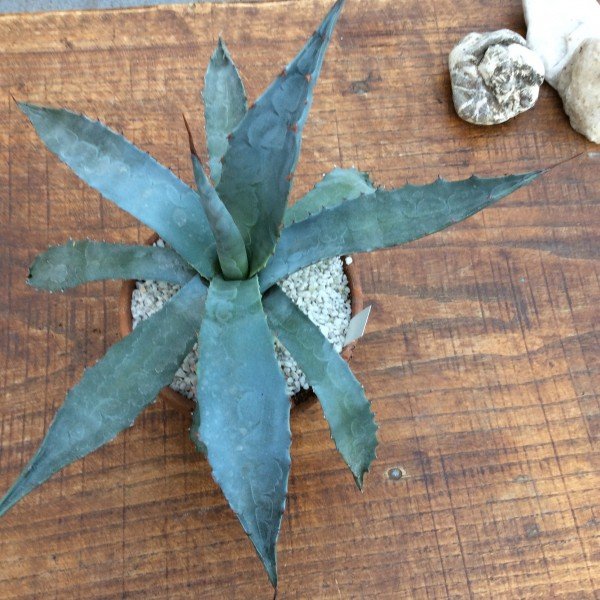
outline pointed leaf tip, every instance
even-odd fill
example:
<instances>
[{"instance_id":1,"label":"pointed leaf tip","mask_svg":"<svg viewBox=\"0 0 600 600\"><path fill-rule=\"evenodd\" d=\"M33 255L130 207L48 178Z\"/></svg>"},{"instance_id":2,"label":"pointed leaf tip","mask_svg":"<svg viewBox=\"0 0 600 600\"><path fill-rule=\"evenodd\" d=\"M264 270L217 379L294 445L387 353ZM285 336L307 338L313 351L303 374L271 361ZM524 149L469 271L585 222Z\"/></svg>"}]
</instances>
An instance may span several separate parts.
<instances>
[{"instance_id":1,"label":"pointed leaf tip","mask_svg":"<svg viewBox=\"0 0 600 600\"><path fill-rule=\"evenodd\" d=\"M285 504L290 463L291 434L289 425L290 403L285 391L285 381L275 358L273 340L264 314L257 280L225 281L216 276L211 283L199 339L203 357L198 364L198 393L201 398L200 417L193 425L200 428L200 439L205 443L213 475L254 546L273 586L277 586L276 559L276 545Z\"/></svg>"},{"instance_id":2,"label":"pointed leaf tip","mask_svg":"<svg viewBox=\"0 0 600 600\"><path fill-rule=\"evenodd\" d=\"M329 36L331 35L343 8L346 0L337 0L330 10L328 14L321 25L317 31L326 35Z\"/></svg>"},{"instance_id":3,"label":"pointed leaf tip","mask_svg":"<svg viewBox=\"0 0 600 600\"><path fill-rule=\"evenodd\" d=\"M199 162L201 162L197 150L196 150L190 126L184 113L182 113L184 124L187 132L188 138L189 149L191 154L197 158Z\"/></svg>"},{"instance_id":4,"label":"pointed leaf tip","mask_svg":"<svg viewBox=\"0 0 600 600\"><path fill-rule=\"evenodd\" d=\"M255 544L255 549L257 552L262 563L270 583L275 590L277 590L278 584L277 559L276 552L276 546L274 543L271 549L270 547L266 553L259 551ZM248 534L251 539L252 542L252 537Z\"/></svg>"},{"instance_id":5,"label":"pointed leaf tip","mask_svg":"<svg viewBox=\"0 0 600 600\"><path fill-rule=\"evenodd\" d=\"M219 194L237 224L245 242L250 263L250 276L259 272L270 258L279 238L279 228L282 221L292 183L288 175L294 171L300 153L303 129L311 106L315 86L319 77L332 32L344 3L340 0L334 4L315 32L284 70L285 76L277 76L239 123L229 144L223 165L223 175L217 188Z\"/></svg>"},{"instance_id":6,"label":"pointed leaf tip","mask_svg":"<svg viewBox=\"0 0 600 600\"><path fill-rule=\"evenodd\" d=\"M19 106L29 119L47 148L75 172L77 176L119 207L140 220L159 234L163 239L204 277L210 279L214 273L216 254L214 239L195 192L168 169L106 125L65 109L44 107L22 103Z\"/></svg>"},{"instance_id":7,"label":"pointed leaf tip","mask_svg":"<svg viewBox=\"0 0 600 600\"><path fill-rule=\"evenodd\" d=\"M210 170L213 181L218 185L222 172L221 158L226 152L228 145L227 136L237 125L247 112L247 102L245 90L239 73L223 39L219 36L217 46L212 55L206 71L202 95L205 111L206 137Z\"/></svg>"},{"instance_id":8,"label":"pointed leaf tip","mask_svg":"<svg viewBox=\"0 0 600 600\"><path fill-rule=\"evenodd\" d=\"M216 191L210 182L197 155L192 152L191 156L194 174L201 202L216 242L217 254L222 273L228 279L244 279L248 272L248 262L245 245L239 230L225 206L220 199Z\"/></svg>"},{"instance_id":9,"label":"pointed leaf tip","mask_svg":"<svg viewBox=\"0 0 600 600\"><path fill-rule=\"evenodd\" d=\"M315 392L322 406L325 417L329 424L331 436L338 450L351 470L357 486L362 490L363 478L375 457L377 427L371 407L362 387L346 363L319 330L295 305L283 292L279 287L275 286L262 298L270 327L279 340L287 349L305 374L307 381Z\"/></svg>"},{"instance_id":10,"label":"pointed leaf tip","mask_svg":"<svg viewBox=\"0 0 600 600\"><path fill-rule=\"evenodd\" d=\"M13 99L15 102L18 108L29 118L30 118L30 109L36 105L28 104L27 102L14 100L14 96Z\"/></svg>"},{"instance_id":11,"label":"pointed leaf tip","mask_svg":"<svg viewBox=\"0 0 600 600\"><path fill-rule=\"evenodd\" d=\"M198 276L187 284L157 312L141 323L130 335L116 343L94 366L86 369L80 381L69 391L63 404L57 412L44 439L36 453L0 503L0 515L4 514L18 501L62 468L100 447L128 427L141 411L154 400L160 390L171 382L179 366L192 347L201 321L206 288Z\"/></svg>"},{"instance_id":12,"label":"pointed leaf tip","mask_svg":"<svg viewBox=\"0 0 600 600\"><path fill-rule=\"evenodd\" d=\"M327 258L396 246L439 231L472 215L535 180L544 171L535 171L510 176L490 178L471 178L460 181L437 180L431 184L419 186L408 185L402 188L389 190L377 189L374 193L349 200L287 227L283 231L276 249L269 262L260 274L261 290L266 291L280 279L302 268Z\"/></svg>"}]
</instances>

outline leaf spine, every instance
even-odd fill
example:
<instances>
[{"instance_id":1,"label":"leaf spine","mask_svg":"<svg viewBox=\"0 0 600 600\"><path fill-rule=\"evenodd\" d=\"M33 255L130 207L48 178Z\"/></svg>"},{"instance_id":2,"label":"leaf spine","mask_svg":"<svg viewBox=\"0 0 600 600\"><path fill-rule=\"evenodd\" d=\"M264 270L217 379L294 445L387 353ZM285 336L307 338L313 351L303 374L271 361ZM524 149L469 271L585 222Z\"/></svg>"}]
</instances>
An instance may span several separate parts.
<instances>
[{"instance_id":1,"label":"leaf spine","mask_svg":"<svg viewBox=\"0 0 600 600\"><path fill-rule=\"evenodd\" d=\"M195 147L192 134L191 129L187 120L185 114L181 113L183 118L185 127L187 131L188 137L189 146L191 154L195 156L201 163L200 158Z\"/></svg>"}]
</instances>

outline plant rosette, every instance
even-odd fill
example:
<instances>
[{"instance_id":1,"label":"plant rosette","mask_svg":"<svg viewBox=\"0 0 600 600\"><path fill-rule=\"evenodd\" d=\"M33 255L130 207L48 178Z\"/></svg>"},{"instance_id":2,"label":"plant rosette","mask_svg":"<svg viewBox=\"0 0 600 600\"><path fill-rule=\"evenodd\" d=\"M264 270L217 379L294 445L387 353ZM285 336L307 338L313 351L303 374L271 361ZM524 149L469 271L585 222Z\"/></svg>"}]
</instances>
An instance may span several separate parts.
<instances>
[{"instance_id":1,"label":"plant rosette","mask_svg":"<svg viewBox=\"0 0 600 600\"><path fill-rule=\"evenodd\" d=\"M354 169L333 169L313 189L289 208L288 199L301 147L302 135L327 48L345 1L338 0L302 49L249 108L242 81L225 45L220 39L206 72L203 95L210 177L205 171L189 134L195 190L108 126L68 110L18 103L49 150L94 189L157 233L168 247L116 244L82 240L51 248L36 258L30 269L29 285L48 291L61 291L91 281L107 279L168 281L182 287L164 306L111 347L66 395L39 448L0 502L0 516L59 470L102 446L128 427L171 381L195 343L199 343L198 388L190 435L198 450L205 453L216 481L255 548L273 586L277 586L276 545L286 501L291 460L290 408L285 381L275 354L274 339L279 340L301 368L319 400L333 440L359 489L376 455L377 425L363 387L333 346L277 285L280 280L322 260L396 246L434 233L463 220L536 179L543 171L487 178L472 177L454 182L439 179L431 184L390 189L376 188L365 175Z\"/></svg>"},{"instance_id":2,"label":"plant rosette","mask_svg":"<svg viewBox=\"0 0 600 600\"><path fill-rule=\"evenodd\" d=\"M347 285L348 297L350 304L350 318L354 317L364 309L364 298L360 278L360 274L355 261L350 257L343 256L332 259L340 261ZM134 330L133 297L138 281L134 280L125 280L121 287L118 306L119 332L122 337L128 336ZM192 413L195 405L195 388L193 395L181 393L171 384L162 389L159 393L159 398L173 408L185 415ZM313 390L307 386L303 386L291 395L291 399L294 406L303 402L316 400L316 396ZM350 362L358 340L353 340L341 348L340 354L346 362ZM153 234L145 242L145 246L154 246L159 239L158 234ZM326 323L329 317L329 324L333 327L330 314L321 311L319 321ZM166 284L169 296L174 295L177 288L172 284ZM158 310L159 306L153 306L146 318ZM196 352L191 352L183 362L189 361ZM278 351L279 362L281 367L283 358ZM334 289L324 291L334 294L338 291ZM295 364L292 368L297 372L301 372ZM339 314L340 318L344 318L346 314ZM143 282L148 284L153 282Z\"/></svg>"}]
</instances>

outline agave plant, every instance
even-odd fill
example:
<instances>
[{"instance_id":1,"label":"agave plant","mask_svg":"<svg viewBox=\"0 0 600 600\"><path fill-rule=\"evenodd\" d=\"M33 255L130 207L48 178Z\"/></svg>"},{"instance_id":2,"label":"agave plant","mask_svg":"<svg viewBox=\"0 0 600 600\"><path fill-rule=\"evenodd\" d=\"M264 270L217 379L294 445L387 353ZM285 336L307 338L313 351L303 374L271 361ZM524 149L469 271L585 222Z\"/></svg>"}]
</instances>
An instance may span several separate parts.
<instances>
[{"instance_id":1,"label":"agave plant","mask_svg":"<svg viewBox=\"0 0 600 600\"><path fill-rule=\"evenodd\" d=\"M107 126L70 111L18 103L46 145L85 182L158 233L169 245L165 248L80 241L52 248L37 258L31 267L29 283L38 288L58 291L98 279L151 279L182 284L182 288L165 306L110 349L68 393L36 454L0 503L0 515L60 469L101 446L125 430L171 379L197 340L200 347L197 393L191 436L200 451L205 452L215 478L255 548L273 585L277 585L276 544L286 497L290 460L290 403L274 351L274 336L286 347L299 364L320 401L334 442L359 487L375 456L377 427L365 392L345 362L312 323L276 285L281 278L322 259L398 245L435 232L464 219L536 178L540 171L495 178L450 182L439 179L428 185L386 190L374 187L355 169L335 169L293 206L286 207L304 128L326 50L345 0L338 0L303 48L250 108L237 70L224 43L220 40L207 69L203 94L210 178L191 145L196 191Z\"/></svg>"}]
</instances>

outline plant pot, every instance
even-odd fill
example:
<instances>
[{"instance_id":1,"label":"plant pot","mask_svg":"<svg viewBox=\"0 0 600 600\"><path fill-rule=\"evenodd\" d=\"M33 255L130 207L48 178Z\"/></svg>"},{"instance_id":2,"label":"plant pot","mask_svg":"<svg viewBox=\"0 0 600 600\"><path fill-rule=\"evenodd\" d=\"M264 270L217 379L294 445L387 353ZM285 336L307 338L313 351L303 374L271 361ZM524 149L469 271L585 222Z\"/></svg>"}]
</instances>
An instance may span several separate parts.
<instances>
[{"instance_id":1,"label":"plant pot","mask_svg":"<svg viewBox=\"0 0 600 600\"><path fill-rule=\"evenodd\" d=\"M132 294L136 284L136 280L128 280L123 282L121 289L118 308L119 320L119 332L122 337L129 335L133 329L133 319L131 311ZM343 266L347 278L350 291L351 311L352 317L364 308L363 294L358 270L354 262L348 265L344 259ZM177 392L168 386L161 390L159 395L167 404L184 414L188 415L194 410L194 401ZM297 404L315 398L314 394L311 389L301 390L292 397L292 403ZM342 350L341 355L347 362L351 359L356 342L352 342ZM160 236L154 233L145 243L150 246L155 243Z\"/></svg>"}]
</instances>

